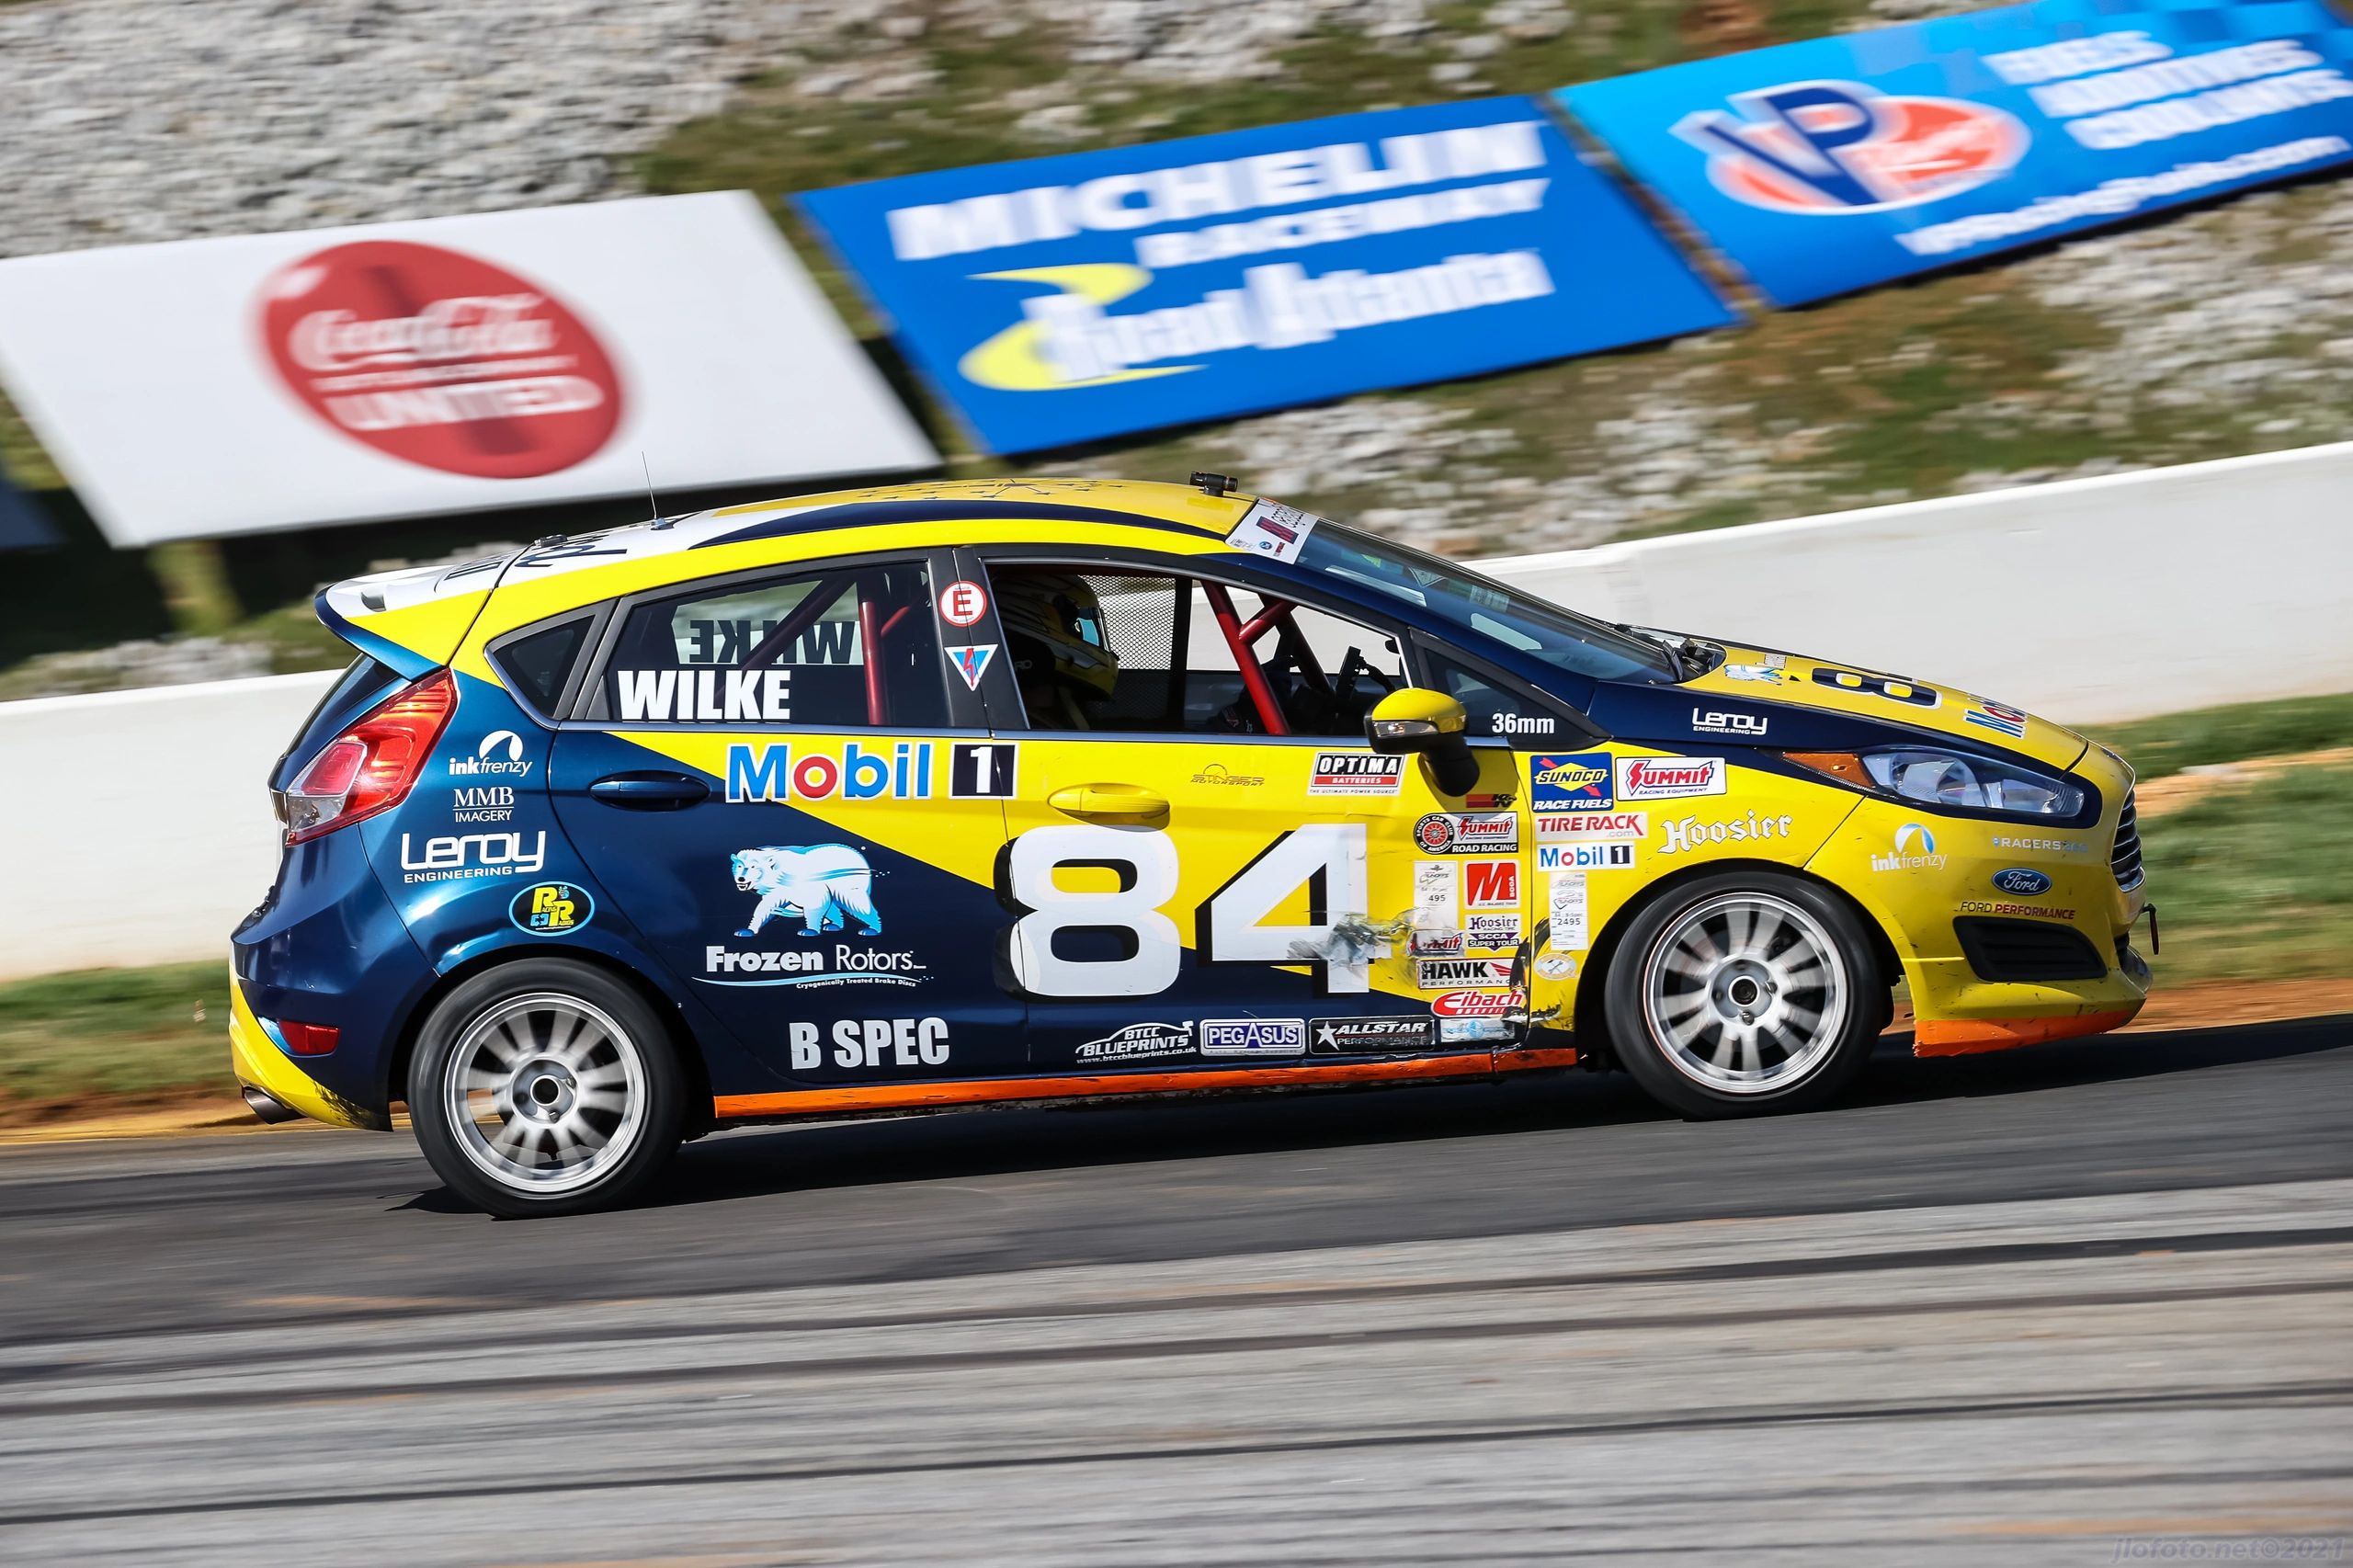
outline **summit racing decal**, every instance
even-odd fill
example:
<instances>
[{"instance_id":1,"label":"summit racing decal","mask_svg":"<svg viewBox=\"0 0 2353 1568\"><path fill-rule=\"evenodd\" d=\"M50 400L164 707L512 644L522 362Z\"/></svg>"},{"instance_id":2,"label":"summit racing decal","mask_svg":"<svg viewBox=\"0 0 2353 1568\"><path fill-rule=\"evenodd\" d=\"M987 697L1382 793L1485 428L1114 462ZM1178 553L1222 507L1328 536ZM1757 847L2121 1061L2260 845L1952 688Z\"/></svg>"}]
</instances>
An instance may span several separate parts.
<instances>
[{"instance_id":1,"label":"summit racing decal","mask_svg":"<svg viewBox=\"0 0 2353 1568\"><path fill-rule=\"evenodd\" d=\"M1536 753L1529 759L1530 793L1529 807L1537 813L1611 810L1616 805L1611 787L1611 756L1606 750L1567 755Z\"/></svg>"},{"instance_id":2,"label":"summit racing decal","mask_svg":"<svg viewBox=\"0 0 2353 1568\"><path fill-rule=\"evenodd\" d=\"M1509 813L1427 813L1417 820L1414 832L1416 844L1423 852L1430 854L1502 853L1518 849L1518 817Z\"/></svg>"},{"instance_id":3,"label":"summit racing decal","mask_svg":"<svg viewBox=\"0 0 2353 1568\"><path fill-rule=\"evenodd\" d=\"M1394 796L1399 792L1405 763L1404 756L1374 753L1318 753L1306 791L1310 795L1368 795Z\"/></svg>"},{"instance_id":4,"label":"summit racing decal","mask_svg":"<svg viewBox=\"0 0 2353 1568\"><path fill-rule=\"evenodd\" d=\"M1710 108L1687 115L1673 127L1676 135L1708 155L1710 179L1725 194L1754 207L1799 214L1868 213L1915 206L1973 189L2009 172L2026 153L2031 140L2023 123L2001 108L1958 99L1889 95L1857 82L1805 81L1735 94L1731 100L1736 113Z\"/></svg>"},{"instance_id":5,"label":"summit racing decal","mask_svg":"<svg viewBox=\"0 0 2353 1568\"><path fill-rule=\"evenodd\" d=\"M574 467L602 449L619 425L624 403L620 379L605 348L580 318L544 288L490 262L448 248L403 241L374 240L329 247L278 268L261 287L261 332L272 363L294 397L336 431L393 458L451 473L491 479L529 479Z\"/></svg>"},{"instance_id":6,"label":"summit racing decal","mask_svg":"<svg viewBox=\"0 0 2353 1568\"><path fill-rule=\"evenodd\" d=\"M1726 765L1722 758L1621 758L1617 765L1617 790L1626 801L1725 794L1726 790Z\"/></svg>"}]
</instances>

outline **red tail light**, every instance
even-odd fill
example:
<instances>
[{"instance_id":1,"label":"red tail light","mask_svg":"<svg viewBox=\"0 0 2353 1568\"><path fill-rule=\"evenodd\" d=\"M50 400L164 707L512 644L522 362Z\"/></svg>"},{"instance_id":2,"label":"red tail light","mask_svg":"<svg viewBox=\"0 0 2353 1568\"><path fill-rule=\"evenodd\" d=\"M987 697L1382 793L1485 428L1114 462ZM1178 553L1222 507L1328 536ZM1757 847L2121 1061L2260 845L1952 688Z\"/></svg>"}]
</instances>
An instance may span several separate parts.
<instances>
[{"instance_id":1,"label":"red tail light","mask_svg":"<svg viewBox=\"0 0 2353 1568\"><path fill-rule=\"evenodd\" d=\"M318 751L279 799L287 845L296 845L399 805L413 786L446 725L456 701L454 679L446 668L422 677L377 706Z\"/></svg>"}]
</instances>

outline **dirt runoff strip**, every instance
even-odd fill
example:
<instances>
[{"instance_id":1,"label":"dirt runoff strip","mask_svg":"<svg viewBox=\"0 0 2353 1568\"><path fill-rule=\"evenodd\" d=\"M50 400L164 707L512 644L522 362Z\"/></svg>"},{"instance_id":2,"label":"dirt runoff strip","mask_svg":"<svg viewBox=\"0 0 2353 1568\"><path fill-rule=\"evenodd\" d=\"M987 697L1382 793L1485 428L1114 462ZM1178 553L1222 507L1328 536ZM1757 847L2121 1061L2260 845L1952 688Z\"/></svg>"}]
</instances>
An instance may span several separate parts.
<instances>
[{"instance_id":1,"label":"dirt runoff strip","mask_svg":"<svg viewBox=\"0 0 2353 1568\"><path fill-rule=\"evenodd\" d=\"M2212 1028L2353 1013L2353 976L2269 981L2212 981L2166 988L2161 982L2128 1033ZM239 1098L207 1096L176 1106L148 1108L0 1128L0 1147L83 1141L251 1134L265 1131L290 1134L324 1130L318 1124L298 1119L271 1129L259 1122ZM1909 1027L1908 1010L1900 1009L1893 1028L1898 1032ZM406 1127L406 1117L395 1115L395 1128Z\"/></svg>"}]
</instances>

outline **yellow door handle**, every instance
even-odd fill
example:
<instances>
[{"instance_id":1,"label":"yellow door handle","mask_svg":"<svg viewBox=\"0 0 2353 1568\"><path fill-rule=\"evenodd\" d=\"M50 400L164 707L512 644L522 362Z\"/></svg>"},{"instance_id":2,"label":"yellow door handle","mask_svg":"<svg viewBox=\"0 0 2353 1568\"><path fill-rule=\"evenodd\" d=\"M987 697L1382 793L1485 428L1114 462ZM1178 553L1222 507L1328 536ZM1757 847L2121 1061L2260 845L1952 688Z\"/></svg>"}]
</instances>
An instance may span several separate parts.
<instances>
[{"instance_id":1,"label":"yellow door handle","mask_svg":"<svg viewBox=\"0 0 2353 1568\"><path fill-rule=\"evenodd\" d=\"M1165 818L1170 810L1167 799L1139 786L1121 783L1073 785L1052 791L1048 802L1062 812L1086 820L1108 823L1150 823Z\"/></svg>"}]
</instances>

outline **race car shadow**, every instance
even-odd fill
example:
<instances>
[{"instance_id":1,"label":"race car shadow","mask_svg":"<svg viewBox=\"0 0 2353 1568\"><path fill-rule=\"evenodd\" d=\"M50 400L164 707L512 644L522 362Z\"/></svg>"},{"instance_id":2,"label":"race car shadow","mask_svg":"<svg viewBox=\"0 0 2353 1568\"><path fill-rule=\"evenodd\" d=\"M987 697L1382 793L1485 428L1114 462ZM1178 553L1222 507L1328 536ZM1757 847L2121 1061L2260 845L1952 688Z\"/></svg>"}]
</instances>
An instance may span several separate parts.
<instances>
[{"instance_id":1,"label":"race car shadow","mask_svg":"<svg viewBox=\"0 0 2353 1568\"><path fill-rule=\"evenodd\" d=\"M1999 1051L1952 1057L1915 1058L1908 1033L1883 1036L1861 1083L1844 1103L1882 1105L2029 1092L2073 1085L2119 1082L2311 1054L2353 1044L2353 1014L2249 1025L2091 1036Z\"/></svg>"},{"instance_id":2,"label":"race car shadow","mask_svg":"<svg viewBox=\"0 0 2353 1568\"><path fill-rule=\"evenodd\" d=\"M1012 1108L884 1120L846 1121L733 1132L693 1146L648 1200L656 1205L697 1204L786 1192L1249 1155L1584 1131L1670 1124L1674 1142L1725 1139L1726 1125L1689 1127L1646 1097L1625 1074L1572 1073L1502 1082L1404 1087L1369 1092L1324 1091ZM1965 1058L1914 1059L1908 1036L1886 1036L1858 1087L1820 1116L2111 1084L2306 1055L2353 1044L2353 1015L2236 1028L2098 1037ZM1768 1144L1807 1119L1749 1124Z\"/></svg>"}]
</instances>

